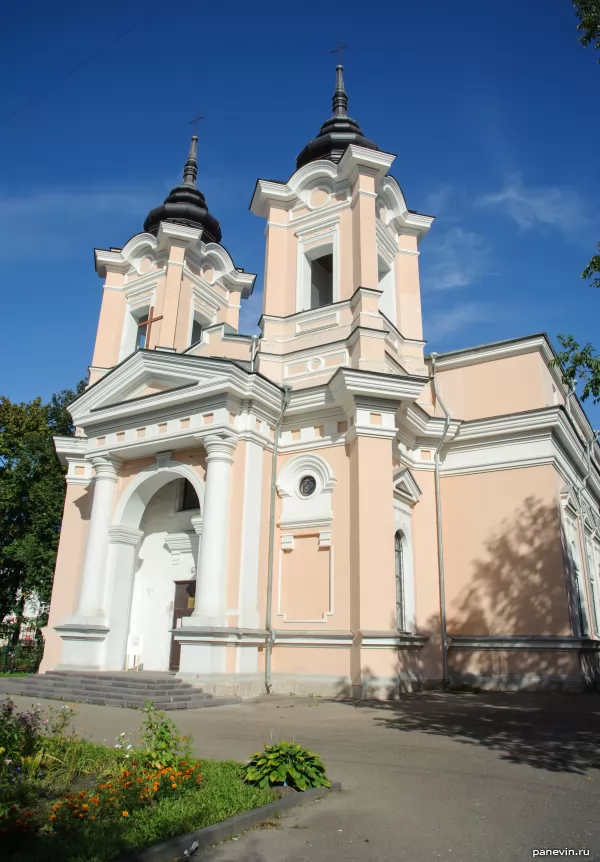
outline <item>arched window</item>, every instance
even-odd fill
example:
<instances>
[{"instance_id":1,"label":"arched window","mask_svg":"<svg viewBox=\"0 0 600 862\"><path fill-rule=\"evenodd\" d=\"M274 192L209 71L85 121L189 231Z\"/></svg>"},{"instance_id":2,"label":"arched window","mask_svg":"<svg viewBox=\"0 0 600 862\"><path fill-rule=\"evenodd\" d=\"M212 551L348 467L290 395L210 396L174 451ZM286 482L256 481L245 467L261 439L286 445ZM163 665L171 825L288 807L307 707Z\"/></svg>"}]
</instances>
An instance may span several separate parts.
<instances>
[{"instance_id":1,"label":"arched window","mask_svg":"<svg viewBox=\"0 0 600 862\"><path fill-rule=\"evenodd\" d=\"M404 534L399 529L395 534L395 571L396 593L396 619L397 629L401 631L405 631L405 608L404 585L404 560L403 556L404 548Z\"/></svg>"}]
</instances>

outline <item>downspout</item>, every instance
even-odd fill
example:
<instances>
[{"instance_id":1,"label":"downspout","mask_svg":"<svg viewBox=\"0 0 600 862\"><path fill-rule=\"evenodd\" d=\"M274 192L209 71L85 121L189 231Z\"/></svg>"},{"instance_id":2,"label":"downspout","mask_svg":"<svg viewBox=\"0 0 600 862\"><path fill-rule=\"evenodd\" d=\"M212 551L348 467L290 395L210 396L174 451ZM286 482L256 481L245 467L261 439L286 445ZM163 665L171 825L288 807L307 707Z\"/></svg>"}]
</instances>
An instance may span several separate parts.
<instances>
[{"instance_id":1,"label":"downspout","mask_svg":"<svg viewBox=\"0 0 600 862\"><path fill-rule=\"evenodd\" d=\"M583 516L583 507L582 494L586 487L591 471L591 448L593 444L583 438L583 441L587 455L587 470L580 483L574 487L578 504L578 517L579 539L581 548L582 566L586 584L591 584L591 574L589 570L589 564L587 552L587 545L585 531L585 524ZM582 637L590 633L585 631L585 621L583 613L583 604L584 598L581 594L579 583L576 583L579 602L579 620ZM570 399L576 395L576 389L577 381L575 381L566 398L567 411L573 419L570 407ZM594 620L596 615L596 609L594 603L594 598L592 594L591 599L592 609Z\"/></svg>"},{"instance_id":2,"label":"downspout","mask_svg":"<svg viewBox=\"0 0 600 862\"><path fill-rule=\"evenodd\" d=\"M271 623L273 579L274 546L276 497L277 461L280 432L285 412L289 404L291 393L291 387L284 385L281 412L274 429L274 435L272 465L271 482L268 556L267 585L266 620L267 637L265 643L265 687L267 695L271 693L271 669L272 647L276 637L275 631Z\"/></svg>"},{"instance_id":3,"label":"downspout","mask_svg":"<svg viewBox=\"0 0 600 862\"><path fill-rule=\"evenodd\" d=\"M259 344L260 336L254 334L251 338L251 347L250 368L251 372L255 372L255 362Z\"/></svg>"},{"instance_id":4,"label":"downspout","mask_svg":"<svg viewBox=\"0 0 600 862\"><path fill-rule=\"evenodd\" d=\"M431 377L436 403L439 404L445 416L445 423L443 433L435 452L434 461L437 534L437 543L439 578L440 621L443 671L443 685L445 691L449 688L448 653L448 643L446 621L445 583L444 556L442 522L441 492L440 485L440 453L448 432L451 420L450 415L439 395L436 383L435 369L436 353L430 353L432 372Z\"/></svg>"}]
</instances>

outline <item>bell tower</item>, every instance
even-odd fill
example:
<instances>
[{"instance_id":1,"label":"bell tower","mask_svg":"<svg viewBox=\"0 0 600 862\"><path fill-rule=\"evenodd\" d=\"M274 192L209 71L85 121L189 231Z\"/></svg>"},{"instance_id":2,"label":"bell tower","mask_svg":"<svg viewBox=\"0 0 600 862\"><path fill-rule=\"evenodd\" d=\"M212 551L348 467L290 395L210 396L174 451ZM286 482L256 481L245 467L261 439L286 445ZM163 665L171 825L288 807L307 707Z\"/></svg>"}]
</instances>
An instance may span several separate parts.
<instances>
[{"instance_id":1,"label":"bell tower","mask_svg":"<svg viewBox=\"0 0 600 862\"><path fill-rule=\"evenodd\" d=\"M398 182L388 173L396 156L381 150L349 115L343 66L337 65L331 116L296 158L296 170L286 183L258 180L250 210L268 221L262 326L263 334L258 364L273 379L299 387L323 383L340 366L395 374L424 374L418 255L418 245L434 218L409 211Z\"/></svg>"},{"instance_id":2,"label":"bell tower","mask_svg":"<svg viewBox=\"0 0 600 862\"><path fill-rule=\"evenodd\" d=\"M163 203L152 209L144 221L143 232L135 235L121 249L95 250L96 270L104 280L104 292L90 377L92 383L137 350L143 349L223 355L222 338L237 334L241 299L251 294L256 277L236 267L227 250L221 245L222 233L219 221L209 210L204 196L197 186L197 154L198 138L194 134L184 167L182 182L170 191ZM250 337L244 351L250 353Z\"/></svg>"}]
</instances>

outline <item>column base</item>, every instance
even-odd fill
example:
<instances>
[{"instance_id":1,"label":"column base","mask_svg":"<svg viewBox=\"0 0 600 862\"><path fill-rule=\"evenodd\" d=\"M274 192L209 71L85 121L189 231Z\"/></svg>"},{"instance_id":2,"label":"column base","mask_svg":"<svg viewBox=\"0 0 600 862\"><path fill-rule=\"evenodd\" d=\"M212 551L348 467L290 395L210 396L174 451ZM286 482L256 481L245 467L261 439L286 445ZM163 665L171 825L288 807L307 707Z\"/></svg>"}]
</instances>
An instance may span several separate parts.
<instances>
[{"instance_id":1,"label":"column base","mask_svg":"<svg viewBox=\"0 0 600 862\"><path fill-rule=\"evenodd\" d=\"M105 659L105 643L109 630L104 621L90 619L86 621L74 619L68 623L53 627L62 640L61 662L56 669L99 670L104 669Z\"/></svg>"}]
</instances>

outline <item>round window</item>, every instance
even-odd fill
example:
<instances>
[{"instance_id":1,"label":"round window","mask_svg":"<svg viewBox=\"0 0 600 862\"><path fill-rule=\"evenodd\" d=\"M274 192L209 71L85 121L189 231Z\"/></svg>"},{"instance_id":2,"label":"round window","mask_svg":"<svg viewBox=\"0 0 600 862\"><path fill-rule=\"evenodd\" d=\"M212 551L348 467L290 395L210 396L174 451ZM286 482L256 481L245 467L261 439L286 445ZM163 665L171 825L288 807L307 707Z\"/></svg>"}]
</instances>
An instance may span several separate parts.
<instances>
[{"instance_id":1,"label":"round window","mask_svg":"<svg viewBox=\"0 0 600 862\"><path fill-rule=\"evenodd\" d=\"M309 497L313 495L316 489L316 479L312 476L308 475L303 477L302 477L299 483L299 490L300 494L304 497Z\"/></svg>"}]
</instances>

